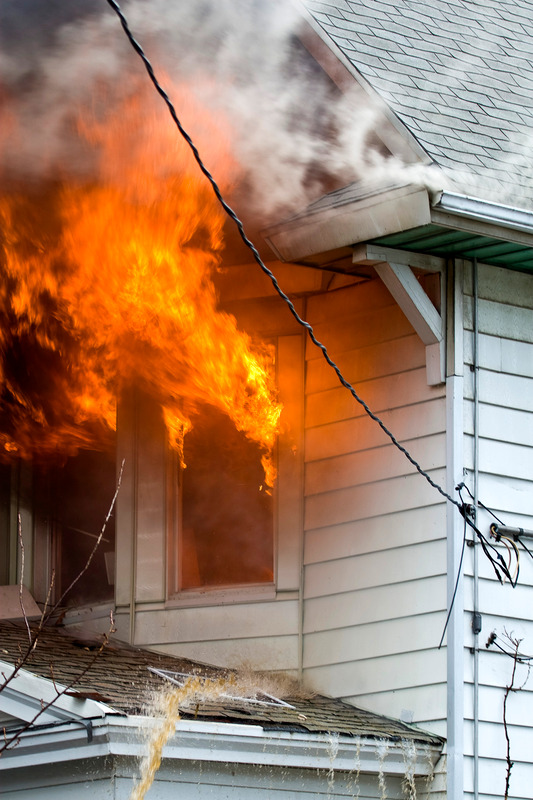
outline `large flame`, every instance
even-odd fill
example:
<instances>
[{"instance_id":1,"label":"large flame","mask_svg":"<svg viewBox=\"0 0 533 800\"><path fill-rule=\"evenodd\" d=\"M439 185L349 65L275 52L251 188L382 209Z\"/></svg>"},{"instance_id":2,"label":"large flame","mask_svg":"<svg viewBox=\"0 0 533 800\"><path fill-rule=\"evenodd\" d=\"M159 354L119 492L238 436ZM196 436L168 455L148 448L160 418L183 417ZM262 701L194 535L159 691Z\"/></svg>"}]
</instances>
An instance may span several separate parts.
<instances>
[{"instance_id":1,"label":"large flame","mask_svg":"<svg viewBox=\"0 0 533 800\"><path fill-rule=\"evenodd\" d=\"M95 178L67 179L66 174L45 189L14 190L0 198L0 227L3 249L0 306L2 329L0 333L2 401L0 424L0 447L5 454L16 452L23 457L90 446L115 425L115 401L123 386L136 384L161 400L171 443L179 450L198 403L209 403L226 413L238 428L263 448L267 484L272 484L271 454L281 409L274 396L272 353L251 343L250 336L239 330L233 317L218 310L212 276L220 261L224 214L186 146L165 113L138 92L98 119L79 118L76 133L97 165ZM238 170L229 149L230 132L206 113L183 88L173 87L173 97L194 121L200 143L205 142L223 188L230 186Z\"/></svg>"}]
</instances>

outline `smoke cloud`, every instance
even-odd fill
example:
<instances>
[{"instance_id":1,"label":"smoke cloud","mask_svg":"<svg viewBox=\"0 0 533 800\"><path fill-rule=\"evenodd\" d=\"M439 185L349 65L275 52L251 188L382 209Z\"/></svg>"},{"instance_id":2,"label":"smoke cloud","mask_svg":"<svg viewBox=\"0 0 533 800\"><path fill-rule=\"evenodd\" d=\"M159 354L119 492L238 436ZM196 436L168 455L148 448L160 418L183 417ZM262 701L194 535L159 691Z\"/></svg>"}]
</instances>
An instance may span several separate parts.
<instances>
[{"instance_id":1,"label":"smoke cloud","mask_svg":"<svg viewBox=\"0 0 533 800\"><path fill-rule=\"evenodd\" d=\"M160 0L131 0L122 5L131 26L172 97L172 86L185 84L224 127L230 123L233 155L241 171L239 182L246 190L246 203L263 221L301 208L331 187L360 177L428 182L428 175L380 154L370 139L375 119L373 110L344 95L320 72L296 38L302 17L288 0L204 0L170 3ZM69 4L36 0L6 0L0 13L0 100L5 124L0 135L1 167L4 179L60 179L66 176L90 179L95 169L95 150L79 132L77 120L82 112L104 120L108 110L149 82L141 63L124 36L118 19L104 0L70 0ZM203 159L216 176L216 142L213 136L195 128L194 118L189 119L186 106L176 110L194 139L198 135ZM163 103L150 86L155 103Z\"/></svg>"}]
</instances>

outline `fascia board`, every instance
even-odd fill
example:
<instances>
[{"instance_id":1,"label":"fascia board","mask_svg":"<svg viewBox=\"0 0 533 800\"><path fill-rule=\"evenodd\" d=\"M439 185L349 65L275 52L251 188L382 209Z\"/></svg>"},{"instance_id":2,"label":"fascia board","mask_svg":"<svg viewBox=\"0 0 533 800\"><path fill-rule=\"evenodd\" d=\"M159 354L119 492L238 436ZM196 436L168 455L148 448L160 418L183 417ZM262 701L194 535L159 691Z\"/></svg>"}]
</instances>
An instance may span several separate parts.
<instances>
[{"instance_id":1,"label":"fascia board","mask_svg":"<svg viewBox=\"0 0 533 800\"><path fill-rule=\"evenodd\" d=\"M282 261L297 261L315 254L323 253L428 224L432 221L429 194L425 188L408 185L357 199L340 206L313 211L295 218L265 231L265 240Z\"/></svg>"},{"instance_id":2,"label":"fascia board","mask_svg":"<svg viewBox=\"0 0 533 800\"><path fill-rule=\"evenodd\" d=\"M51 702L51 706L40 714L39 720L42 725L64 719L80 719L98 716L102 717L110 711L109 707L94 700L77 698L66 695L57 696L58 692L64 688L61 684L55 683L51 680L36 676L26 670L21 669L5 688L0 693L0 711L24 722L31 721L43 706ZM14 666L8 662L0 661L0 673L8 677L13 673Z\"/></svg>"},{"instance_id":3,"label":"fascia board","mask_svg":"<svg viewBox=\"0 0 533 800\"><path fill-rule=\"evenodd\" d=\"M377 773L381 770L386 774L404 776L405 769L406 742L389 742L386 758L382 759L383 741L362 737L358 740L353 737L264 730L261 726L186 720L177 722L176 733L164 747L164 758L171 760L189 760L220 763L234 763L270 766L352 771L358 757L361 772ZM93 741L89 744L83 727L66 724L52 729L33 729L23 734L17 749L7 752L0 762L0 770L19 768L50 762L51 750L54 762L103 757L107 755L138 759L146 754L147 734L159 722L153 718L109 716L93 722ZM415 771L416 776L429 776L440 755L441 747L420 745Z\"/></svg>"}]
</instances>

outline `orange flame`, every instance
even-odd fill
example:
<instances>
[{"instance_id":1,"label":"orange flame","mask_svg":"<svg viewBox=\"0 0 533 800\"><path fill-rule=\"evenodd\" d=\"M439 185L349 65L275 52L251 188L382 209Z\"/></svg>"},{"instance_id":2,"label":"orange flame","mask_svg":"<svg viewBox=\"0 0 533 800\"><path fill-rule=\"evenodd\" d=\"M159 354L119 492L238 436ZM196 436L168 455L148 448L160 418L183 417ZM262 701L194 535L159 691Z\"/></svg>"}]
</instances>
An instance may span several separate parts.
<instances>
[{"instance_id":1,"label":"orange flame","mask_svg":"<svg viewBox=\"0 0 533 800\"><path fill-rule=\"evenodd\" d=\"M272 355L266 347L254 347L249 336L238 329L235 318L219 310L212 276L220 261L224 215L215 197L167 114L138 92L102 121L80 119L77 133L98 157L96 181L65 180L43 193L13 193L0 199L0 229L3 233L3 283L0 293L2 321L0 375L4 401L0 419L0 448L26 456L87 446L115 426L115 399L122 386L135 383L161 400L170 441L179 450L199 402L212 404L227 414L238 428L263 448L267 484L272 485L273 472L270 460L281 409L274 396ZM217 118L216 123L183 88L173 88L174 101L194 120L198 142L205 141L223 189L227 189L238 171L229 150L230 131ZM20 360L27 362L21 378Z\"/></svg>"}]
</instances>

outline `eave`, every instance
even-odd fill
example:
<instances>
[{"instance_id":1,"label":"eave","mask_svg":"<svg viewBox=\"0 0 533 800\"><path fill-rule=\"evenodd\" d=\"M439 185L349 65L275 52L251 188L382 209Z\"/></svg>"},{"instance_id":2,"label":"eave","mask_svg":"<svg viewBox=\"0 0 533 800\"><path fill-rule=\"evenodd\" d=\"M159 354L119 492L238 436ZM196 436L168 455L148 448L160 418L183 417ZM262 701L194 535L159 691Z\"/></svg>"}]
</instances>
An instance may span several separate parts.
<instances>
[{"instance_id":1,"label":"eave","mask_svg":"<svg viewBox=\"0 0 533 800\"><path fill-rule=\"evenodd\" d=\"M425 188L410 185L371 189L354 185L322 198L303 213L267 231L265 238L279 258L286 261L320 260L325 266L329 256L334 257L363 242L432 256L477 259L487 264L523 271L533 271L533 212L449 192L441 192L435 202Z\"/></svg>"},{"instance_id":2,"label":"eave","mask_svg":"<svg viewBox=\"0 0 533 800\"><path fill-rule=\"evenodd\" d=\"M388 741L386 760L381 765L379 751L384 741L368 737L353 738L342 734L335 738L335 750L332 752L332 735L268 730L258 725L181 720L176 723L176 732L165 745L163 756L167 760L242 764L329 770L350 772L359 757L361 772L377 774L382 769L386 774L401 776L405 775L405 757L407 740ZM117 757L140 759L146 754L147 734L160 722L150 717L108 715L92 720L92 734L90 742L85 731L75 720L52 726L35 726L22 734L16 748L6 752L0 762L0 771L6 778L13 770L25 770L52 762L57 764L76 761ZM414 768L414 776L421 777L431 775L442 749L442 742L435 736L435 744L423 743Z\"/></svg>"}]
</instances>

